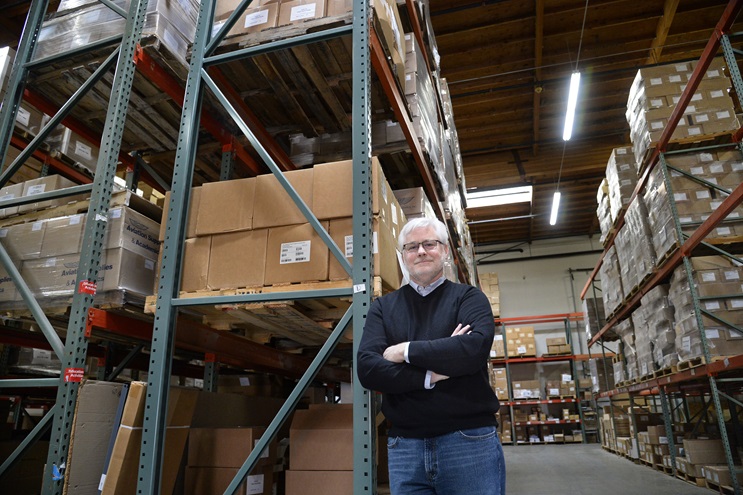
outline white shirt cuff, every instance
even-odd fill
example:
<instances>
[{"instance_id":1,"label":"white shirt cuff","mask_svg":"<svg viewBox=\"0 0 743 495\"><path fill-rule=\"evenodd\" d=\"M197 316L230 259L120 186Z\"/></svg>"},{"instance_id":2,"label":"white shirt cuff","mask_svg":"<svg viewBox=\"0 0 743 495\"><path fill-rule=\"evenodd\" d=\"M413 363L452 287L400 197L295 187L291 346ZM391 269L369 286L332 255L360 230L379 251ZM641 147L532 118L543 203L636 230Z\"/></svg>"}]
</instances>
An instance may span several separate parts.
<instances>
[{"instance_id":1,"label":"white shirt cuff","mask_svg":"<svg viewBox=\"0 0 743 495\"><path fill-rule=\"evenodd\" d=\"M409 352L409 348L410 342L406 342L404 348L404 358L405 362L409 364L409 355L408 357Z\"/></svg>"},{"instance_id":2,"label":"white shirt cuff","mask_svg":"<svg viewBox=\"0 0 743 495\"><path fill-rule=\"evenodd\" d=\"M428 370L426 373L425 377L424 386L425 389L432 389L435 387L435 383L431 384L432 371Z\"/></svg>"}]
</instances>

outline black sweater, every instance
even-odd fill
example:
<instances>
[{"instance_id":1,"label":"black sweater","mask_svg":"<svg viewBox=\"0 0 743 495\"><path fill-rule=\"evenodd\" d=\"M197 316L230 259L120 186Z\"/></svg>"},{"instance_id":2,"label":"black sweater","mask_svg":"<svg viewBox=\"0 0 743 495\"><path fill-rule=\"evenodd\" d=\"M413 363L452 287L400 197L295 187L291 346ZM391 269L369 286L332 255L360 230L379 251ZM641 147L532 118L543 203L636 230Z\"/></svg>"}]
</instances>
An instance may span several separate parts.
<instances>
[{"instance_id":1,"label":"black sweater","mask_svg":"<svg viewBox=\"0 0 743 495\"><path fill-rule=\"evenodd\" d=\"M480 290L471 286L446 281L424 298L408 285L374 301L369 310L357 356L357 370L360 382L366 388L383 393L382 411L392 425L390 435L417 438L432 437L458 430L492 425L496 425L495 414L500 404L489 384L487 363L494 336L494 319L488 300ZM383 358L383 352L388 346L410 341L408 356L410 363L393 363ZM424 385L427 370L451 377L437 383L433 389L427 390ZM459 323L471 326L471 333L454 337L450 336Z\"/></svg>"}]
</instances>

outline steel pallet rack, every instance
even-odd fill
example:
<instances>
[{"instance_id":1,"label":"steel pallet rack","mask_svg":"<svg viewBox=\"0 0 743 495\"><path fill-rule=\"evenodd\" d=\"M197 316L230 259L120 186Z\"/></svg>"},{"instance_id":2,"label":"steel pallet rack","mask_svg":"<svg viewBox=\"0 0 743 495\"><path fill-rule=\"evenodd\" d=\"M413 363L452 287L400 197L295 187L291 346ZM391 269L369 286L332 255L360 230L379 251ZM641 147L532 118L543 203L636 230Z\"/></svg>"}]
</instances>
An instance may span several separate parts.
<instances>
[{"instance_id":1,"label":"steel pallet rack","mask_svg":"<svg viewBox=\"0 0 743 495\"><path fill-rule=\"evenodd\" d=\"M669 399L669 394L682 392L684 387L674 385L704 380L709 392L710 401L714 405L734 493L740 495L742 490L737 477L739 469L734 463L721 400L726 400L732 412L737 407L743 408L743 403L720 389L732 383L741 383L743 375L740 371L743 356L736 356L713 362L710 355L703 319L708 317L736 332L743 333L743 329L700 308L700 298L695 287L690 258L697 248L702 247L742 264L743 260L704 241L716 226L722 222L743 200L743 183L731 191L709 183L705 184L727 196L713 213L690 235L684 235L672 195L669 167L665 157L677 153L668 149L670 138L714 56L722 46L735 92L741 95L743 90L743 81L739 71L735 53L741 53L732 47L729 30L733 22L743 7L743 1L730 0L713 32L665 128L631 197L631 203L645 186L653 169L657 166L661 168L680 246L658 266L637 292L627 298L602 329L588 343L589 348L597 342L603 342L603 336L618 322L628 317L639 306L641 298L651 289L669 278L674 269L683 265L691 289L697 326L700 330L704 361L701 366L603 393L602 396L611 397L621 393L636 394L659 395L666 431L672 432L672 415L678 415L680 404ZM585 297L594 280L603 261L603 253L581 294L581 299ZM673 474L676 469L674 438L669 433L668 437ZM616 229L608 240L607 248L613 244L616 234L624 223L624 214L620 213ZM732 137L736 148L743 153L741 141L743 130L738 130ZM705 181L683 174L698 182Z\"/></svg>"},{"instance_id":2,"label":"steel pallet rack","mask_svg":"<svg viewBox=\"0 0 743 495\"><path fill-rule=\"evenodd\" d=\"M370 170L370 89L372 70L376 73L405 134L428 197L436 199L435 186L380 41L371 25L371 9L367 2L354 1L353 24L218 55L215 49L251 1L243 0L218 33L212 36L211 28L216 0L201 1L194 45L185 89L182 93L183 105L160 275L154 329L146 325L121 327L123 319L92 308L104 223L118 161L146 168L143 173L163 187L167 185L140 160L119 153L135 68L145 72L152 64L136 64L147 56L138 47L148 1L132 0L128 13L107 0L99 0L127 20L124 34L76 53L111 44L121 43L88 81L59 110L41 97L32 102L54 117L0 177L0 185L5 183L60 121L85 133L84 128L69 117L70 111L109 68L116 67L94 184L72 187L63 191L35 196L34 201L91 191L91 202L71 314L65 343L61 341L0 244L0 260L13 278L51 347L64 363L61 379L0 380L0 389L58 386L56 404L14 453L0 467L0 475L10 469L25 449L52 427L52 436L43 483L43 493L61 493L76 396L85 358L104 352L86 340L96 331L119 333L149 343L148 384L137 493L157 493L161 476L169 377L174 368L172 361L175 345L198 346L200 327L182 336L179 309L190 306L326 297L351 297L353 302L297 384L254 452L260 452L275 434L328 357L351 321L363 322L371 297L371 256L359 256L352 267L282 173L290 164L259 126L242 119L250 111L234 101L234 94L217 72L208 71L219 64L273 51L341 36L353 37L353 138L354 210L353 233L356 252L371 253ZM199 124L214 134L224 135L203 109L206 90L219 102L353 280L349 288L238 296L225 296L184 300L178 297L181 259ZM24 92L24 82L30 70L74 53L34 61L34 51L48 1L33 0L0 117L0 156L4 156L12 137L13 121ZM375 397L359 385L354 375L354 493L375 493ZM225 151L220 179L228 179L235 154L255 173L255 164L230 137L222 143ZM258 459L250 455L226 491L233 493ZM236 343L225 340L215 346L224 357L206 356L230 363L229 346ZM423 43L415 8L406 2L416 38ZM354 325L354 346L358 342L363 323ZM206 364L206 378L214 378L215 366ZM468 280L467 268L458 263L460 277ZM437 201L433 202L442 221L447 217ZM156 71L146 74L154 79L168 77ZM22 335L17 342L27 346L30 337ZM131 353L119 365L130 363ZM15 200L2 206L24 204ZM299 367L307 363L300 360L293 365ZM176 324L179 328L178 343L175 336ZM178 101L177 89L170 96Z\"/></svg>"},{"instance_id":3,"label":"steel pallet rack","mask_svg":"<svg viewBox=\"0 0 743 495\"><path fill-rule=\"evenodd\" d=\"M491 363L505 366L508 384L509 400L501 403L508 407L511 418L512 431L511 433L516 445L515 426L572 425L581 427L582 443L586 443L586 433L584 427L583 411L579 397L553 399L515 400L511 376L511 366L517 364L533 364L537 365L545 363L555 364L560 363L569 363L572 378L577 378L576 356L573 352L573 330L572 323L582 321L583 313L558 314L505 318L495 318L496 324L501 326L503 335L505 356L508 356L508 348L505 330L507 326L515 325L553 323L560 322L564 324L566 340L572 351L566 355L531 357L499 358L491 359ZM514 406L543 405L556 405L554 404L573 405L578 409L579 420L554 420L517 422L513 420L514 415L513 411ZM580 393L576 384L576 394Z\"/></svg>"}]
</instances>

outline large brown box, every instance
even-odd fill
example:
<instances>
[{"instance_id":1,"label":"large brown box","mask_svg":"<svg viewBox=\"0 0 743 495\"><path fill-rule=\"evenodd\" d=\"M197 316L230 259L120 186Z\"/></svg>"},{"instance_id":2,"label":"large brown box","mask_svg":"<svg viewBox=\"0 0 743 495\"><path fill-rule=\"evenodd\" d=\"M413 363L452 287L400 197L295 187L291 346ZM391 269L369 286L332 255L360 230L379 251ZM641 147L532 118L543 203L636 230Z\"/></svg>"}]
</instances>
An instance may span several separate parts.
<instances>
[{"instance_id":1,"label":"large brown box","mask_svg":"<svg viewBox=\"0 0 743 495\"><path fill-rule=\"evenodd\" d=\"M204 467L186 466L184 495L204 495L224 493L238 472L240 468L218 467ZM236 493L247 495L271 495L273 483L273 466L256 467L246 478L237 489Z\"/></svg>"},{"instance_id":2,"label":"large brown box","mask_svg":"<svg viewBox=\"0 0 743 495\"><path fill-rule=\"evenodd\" d=\"M44 235L44 231L46 227L46 222L39 221L14 225L0 229L0 238L11 259L16 260L27 260L36 259L40 257Z\"/></svg>"},{"instance_id":3,"label":"large brown box","mask_svg":"<svg viewBox=\"0 0 743 495\"><path fill-rule=\"evenodd\" d=\"M132 494L136 492L146 392L146 382L132 382L130 386L102 490L102 495ZM190 425L198 394L195 390L171 388L166 422L167 428L165 439L165 452L160 493L167 494L172 493L185 447Z\"/></svg>"},{"instance_id":4,"label":"large brown box","mask_svg":"<svg viewBox=\"0 0 743 495\"><path fill-rule=\"evenodd\" d=\"M157 222L142 214L126 206L111 208L108 213L108 223L105 235L105 248L109 250L117 248L122 248L150 259L156 260L158 256L160 247L158 238L160 226Z\"/></svg>"},{"instance_id":5,"label":"large brown box","mask_svg":"<svg viewBox=\"0 0 743 495\"><path fill-rule=\"evenodd\" d=\"M256 178L245 178L226 181L206 183L202 186L196 223L196 235L200 236L226 232L250 230L253 226L254 205Z\"/></svg>"},{"instance_id":6,"label":"large brown box","mask_svg":"<svg viewBox=\"0 0 743 495\"><path fill-rule=\"evenodd\" d=\"M284 0L280 2L279 17L277 24L279 26L290 24L297 24L311 19L320 18L325 16L326 8L325 0Z\"/></svg>"},{"instance_id":7,"label":"large brown box","mask_svg":"<svg viewBox=\"0 0 743 495\"><path fill-rule=\"evenodd\" d=\"M184 241L183 266L181 280L181 291L189 292L203 290L207 290L207 285L211 244L213 236L205 236L188 239Z\"/></svg>"},{"instance_id":8,"label":"large brown box","mask_svg":"<svg viewBox=\"0 0 743 495\"><path fill-rule=\"evenodd\" d=\"M313 211L319 220L349 217L353 216L353 164L351 160L335 162L314 165L313 186ZM393 194L386 182L377 158L373 156L371 165L372 193L372 215L379 215L385 201Z\"/></svg>"},{"instance_id":9,"label":"large brown box","mask_svg":"<svg viewBox=\"0 0 743 495\"><path fill-rule=\"evenodd\" d=\"M683 439L683 445L686 459L692 464L721 464L726 462L725 452L722 443L721 439Z\"/></svg>"},{"instance_id":10,"label":"large brown box","mask_svg":"<svg viewBox=\"0 0 743 495\"><path fill-rule=\"evenodd\" d=\"M304 471L353 471L353 409L344 405L329 407L320 407L295 411L290 430L290 457L289 466L291 470Z\"/></svg>"},{"instance_id":11,"label":"large brown box","mask_svg":"<svg viewBox=\"0 0 743 495\"><path fill-rule=\"evenodd\" d=\"M309 224L269 228L266 254L265 285L270 285L311 281L323 281L328 279L328 259L329 251L325 243ZM328 222L320 222L324 229L328 229Z\"/></svg>"},{"instance_id":12,"label":"large brown box","mask_svg":"<svg viewBox=\"0 0 743 495\"><path fill-rule=\"evenodd\" d=\"M278 19L279 2L262 2L261 6L258 1L254 1L249 8L246 9L226 36L231 36L256 33L268 28L276 27ZM240 2L239 0L219 0L215 11L213 33L216 33L230 16Z\"/></svg>"},{"instance_id":13,"label":"large brown box","mask_svg":"<svg viewBox=\"0 0 743 495\"><path fill-rule=\"evenodd\" d=\"M245 427L241 428L193 428L190 433L188 451L188 465L194 467L223 467L240 468L248 457L257 443L265 432L265 427ZM258 461L257 466L273 465L276 455L276 443L275 438L263 452Z\"/></svg>"},{"instance_id":14,"label":"large brown box","mask_svg":"<svg viewBox=\"0 0 743 495\"><path fill-rule=\"evenodd\" d=\"M39 257L43 258L68 254L79 253L81 249L84 225L86 216L83 213L51 219L46 221L41 249Z\"/></svg>"},{"instance_id":15,"label":"large brown box","mask_svg":"<svg viewBox=\"0 0 743 495\"><path fill-rule=\"evenodd\" d=\"M188 215L186 227L186 238L191 238L196 237L196 225L200 202L202 188L200 186L192 188L190 194ZM164 204L158 240L161 242L165 240L166 229L167 227L166 223L171 196L171 191L165 192Z\"/></svg>"},{"instance_id":16,"label":"large brown box","mask_svg":"<svg viewBox=\"0 0 743 495\"><path fill-rule=\"evenodd\" d=\"M373 274L380 277L385 285L394 289L399 288L402 276L399 265L394 237L386 225L375 218L373 222L372 242L373 264ZM353 263L353 218L348 218L330 220L329 225L329 234L352 265ZM333 280L350 278L337 260L329 252L329 279Z\"/></svg>"},{"instance_id":17,"label":"large brown box","mask_svg":"<svg viewBox=\"0 0 743 495\"><path fill-rule=\"evenodd\" d=\"M208 265L208 276L207 285L210 290L262 286L264 282L268 229L256 230L212 235L211 248Z\"/></svg>"},{"instance_id":18,"label":"large brown box","mask_svg":"<svg viewBox=\"0 0 743 495\"><path fill-rule=\"evenodd\" d=\"M276 177L272 174L266 174L257 177L254 205L253 225L254 229L306 223L307 220ZM310 210L313 203L313 168L285 172L284 176L289 182Z\"/></svg>"},{"instance_id":19,"label":"large brown box","mask_svg":"<svg viewBox=\"0 0 743 495\"><path fill-rule=\"evenodd\" d=\"M24 185L23 182L7 186L0 189L0 201L7 201L22 197ZM0 208L0 217L5 217L17 214L19 209L18 205L13 207Z\"/></svg>"},{"instance_id":20,"label":"large brown box","mask_svg":"<svg viewBox=\"0 0 743 495\"><path fill-rule=\"evenodd\" d=\"M51 175L25 181L22 196L24 197L36 195L70 187L75 185L75 183L66 178L59 175ZM60 198L22 205L19 208L19 213L22 213L66 204L83 198L79 195L77 196Z\"/></svg>"},{"instance_id":21,"label":"large brown box","mask_svg":"<svg viewBox=\"0 0 743 495\"><path fill-rule=\"evenodd\" d=\"M353 471L300 471L291 469L286 472L286 495L348 495L353 493Z\"/></svg>"}]
</instances>

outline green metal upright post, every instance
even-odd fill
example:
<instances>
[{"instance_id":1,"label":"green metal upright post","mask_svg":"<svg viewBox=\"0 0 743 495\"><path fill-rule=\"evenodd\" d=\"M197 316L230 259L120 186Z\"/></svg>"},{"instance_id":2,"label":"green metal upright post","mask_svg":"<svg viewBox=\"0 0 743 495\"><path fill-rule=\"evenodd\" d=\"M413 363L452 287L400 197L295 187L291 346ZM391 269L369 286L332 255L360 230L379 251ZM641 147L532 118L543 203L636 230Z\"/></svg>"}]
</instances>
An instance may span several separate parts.
<instances>
[{"instance_id":1,"label":"green metal upright post","mask_svg":"<svg viewBox=\"0 0 743 495\"><path fill-rule=\"evenodd\" d=\"M43 494L61 494L64 487L64 467L67 461L72 423L78 388L84 372L87 343L85 332L88 311L93 303L99 266L104 248L104 238L108 217L108 213L128 105L135 71L134 60L135 48L140 39L145 19L147 0L135 0L131 3L112 87L93 187L84 233L83 243L64 349L62 376L58 390L49 450L44 474L42 490Z\"/></svg>"},{"instance_id":2,"label":"green metal upright post","mask_svg":"<svg viewBox=\"0 0 743 495\"><path fill-rule=\"evenodd\" d=\"M355 356L361 339L372 294L372 243L371 190L371 106L370 87L372 76L372 66L370 56L370 25L371 11L369 2L362 0L354 0L353 34L352 128L353 140L352 147L353 169L353 233L354 259L352 274L354 290L353 301L353 351ZM376 403L374 393L363 388L358 379L354 359L353 384L354 477L354 495L376 493L376 455L377 448L376 423Z\"/></svg>"}]
</instances>

